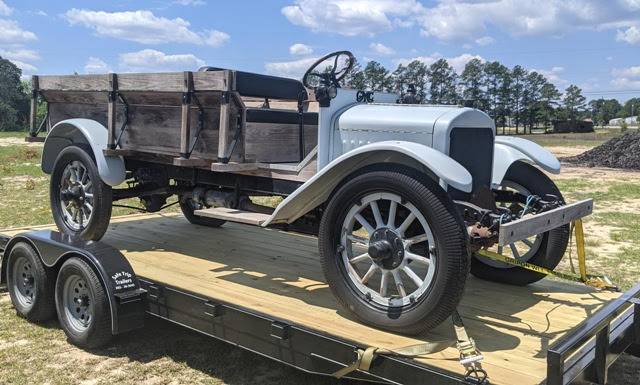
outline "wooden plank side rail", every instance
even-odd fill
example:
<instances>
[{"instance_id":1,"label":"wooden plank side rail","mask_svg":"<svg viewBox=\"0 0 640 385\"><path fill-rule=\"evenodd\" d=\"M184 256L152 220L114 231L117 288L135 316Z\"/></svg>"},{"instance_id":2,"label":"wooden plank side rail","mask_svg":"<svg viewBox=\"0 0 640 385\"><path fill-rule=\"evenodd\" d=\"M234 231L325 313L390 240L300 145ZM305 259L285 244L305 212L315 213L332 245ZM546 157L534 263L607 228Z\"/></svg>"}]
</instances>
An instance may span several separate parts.
<instances>
[{"instance_id":1,"label":"wooden plank side rail","mask_svg":"<svg viewBox=\"0 0 640 385\"><path fill-rule=\"evenodd\" d=\"M108 139L108 149L116 149L117 145L116 141L117 135L116 130L117 110L118 88L118 76L114 73L108 74L109 82L110 89L108 99L107 121Z\"/></svg>"}]
</instances>

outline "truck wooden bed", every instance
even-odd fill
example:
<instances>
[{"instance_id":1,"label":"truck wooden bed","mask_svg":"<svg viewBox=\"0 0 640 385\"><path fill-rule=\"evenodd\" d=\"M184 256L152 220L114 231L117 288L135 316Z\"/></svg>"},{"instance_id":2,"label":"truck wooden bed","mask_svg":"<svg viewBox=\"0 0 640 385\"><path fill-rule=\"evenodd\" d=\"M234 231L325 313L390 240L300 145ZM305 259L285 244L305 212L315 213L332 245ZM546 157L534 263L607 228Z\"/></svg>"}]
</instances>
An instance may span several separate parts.
<instances>
[{"instance_id":1,"label":"truck wooden bed","mask_svg":"<svg viewBox=\"0 0 640 385\"><path fill-rule=\"evenodd\" d=\"M231 223L216 230L190 225L183 217L175 215L144 214L115 218L104 241L120 250L129 261L148 293L148 311L152 314L311 372L330 374L355 360L355 349L373 347L393 349L430 341L454 338L449 324L443 325L430 334L408 337L371 328L345 316L324 282L317 254L317 238ZM510 287L471 278L459 309L469 333L484 356L483 366L487 371L491 384L508 385L566 384L582 376L592 378L609 365L618 345L628 346L629 338L633 339L634 308L632 302L640 290L640 286L623 295L547 279L526 287ZM435 384L465 384L463 367L458 362L458 351L453 347L420 359L378 356L368 373L354 372L353 377L390 383ZM1 231L9 236L39 227ZM636 326L639 318L636 304Z\"/></svg>"}]
</instances>

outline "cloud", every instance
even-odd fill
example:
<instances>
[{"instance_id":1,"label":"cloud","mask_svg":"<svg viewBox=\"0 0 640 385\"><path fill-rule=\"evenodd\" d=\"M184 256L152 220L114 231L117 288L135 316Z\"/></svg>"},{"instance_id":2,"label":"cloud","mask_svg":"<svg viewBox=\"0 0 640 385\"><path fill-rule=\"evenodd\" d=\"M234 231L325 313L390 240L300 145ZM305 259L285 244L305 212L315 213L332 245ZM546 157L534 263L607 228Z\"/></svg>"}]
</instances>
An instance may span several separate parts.
<instances>
[{"instance_id":1,"label":"cloud","mask_svg":"<svg viewBox=\"0 0 640 385\"><path fill-rule=\"evenodd\" d=\"M204 65L205 62L192 54L167 54L157 50L149 49L145 49L140 51L120 54L119 61L119 65L123 70L131 72L154 72L194 70Z\"/></svg>"},{"instance_id":2,"label":"cloud","mask_svg":"<svg viewBox=\"0 0 640 385\"><path fill-rule=\"evenodd\" d=\"M8 16L12 14L13 11L14 10L7 5L5 4L3 0L0 0L0 15L4 16Z\"/></svg>"},{"instance_id":3,"label":"cloud","mask_svg":"<svg viewBox=\"0 0 640 385\"><path fill-rule=\"evenodd\" d=\"M11 60L10 58L10 61L22 70L22 76L24 77L28 75L34 75L38 68L31 64L18 60Z\"/></svg>"},{"instance_id":4,"label":"cloud","mask_svg":"<svg viewBox=\"0 0 640 385\"><path fill-rule=\"evenodd\" d=\"M489 26L506 32L512 36L533 35L559 36L575 29L590 29L597 30L637 26L640 15L640 7L637 0L604 1L594 0L575 1L557 0L541 0L537 1L521 0L497 0L489 1L467 0L440 0L435 6L428 8L418 17L422 30L422 34L446 41L464 40L469 41L485 34Z\"/></svg>"},{"instance_id":5,"label":"cloud","mask_svg":"<svg viewBox=\"0 0 640 385\"><path fill-rule=\"evenodd\" d=\"M561 77L565 70L564 67L558 66L553 66L550 70L540 69L531 69L531 70L539 73L546 77L547 80L555 85L560 89L566 88L571 82Z\"/></svg>"},{"instance_id":6,"label":"cloud","mask_svg":"<svg viewBox=\"0 0 640 385\"><path fill-rule=\"evenodd\" d=\"M300 56L309 55L313 53L313 49L309 46L305 44L299 43L297 43L290 46L289 49L290 54Z\"/></svg>"},{"instance_id":7,"label":"cloud","mask_svg":"<svg viewBox=\"0 0 640 385\"><path fill-rule=\"evenodd\" d=\"M395 53L395 50L382 44L383 43L371 43L369 46L370 49L376 53L380 55L391 55Z\"/></svg>"},{"instance_id":8,"label":"cloud","mask_svg":"<svg viewBox=\"0 0 640 385\"><path fill-rule=\"evenodd\" d=\"M467 53L452 57L445 57L439 53L435 53L428 56L421 56L410 58L404 58L392 60L395 65L403 64L401 65L406 65L415 60L420 61L427 65L431 65L438 60L443 58L446 59L450 66L459 74L461 74L465 66L470 60L475 59L485 62L484 58L478 55L474 55Z\"/></svg>"},{"instance_id":9,"label":"cloud","mask_svg":"<svg viewBox=\"0 0 640 385\"><path fill-rule=\"evenodd\" d=\"M272 75L298 79L301 79L305 72L318 58L313 57L311 58L307 58L290 61L282 62L270 62L265 64L265 69L267 73Z\"/></svg>"},{"instance_id":10,"label":"cloud","mask_svg":"<svg viewBox=\"0 0 640 385\"><path fill-rule=\"evenodd\" d=\"M615 89L620 90L635 90L640 89L640 65L638 66L634 66L623 68L614 68L611 72L613 78L610 83Z\"/></svg>"},{"instance_id":11,"label":"cloud","mask_svg":"<svg viewBox=\"0 0 640 385\"><path fill-rule=\"evenodd\" d=\"M174 0L172 4L176 4L184 6L199 6L204 5L207 3L205 1L201 0Z\"/></svg>"},{"instance_id":12,"label":"cloud","mask_svg":"<svg viewBox=\"0 0 640 385\"><path fill-rule=\"evenodd\" d=\"M0 19L0 43L17 44L37 40L36 36L33 32L22 29L16 21L4 19Z\"/></svg>"},{"instance_id":13,"label":"cloud","mask_svg":"<svg viewBox=\"0 0 640 385\"><path fill-rule=\"evenodd\" d=\"M372 36L379 32L390 31L396 26L405 27L412 25L412 15L422 10L422 5L415 0L295 0L293 5L286 6L281 9L282 13L292 24L308 28L315 32L326 32L335 33L347 36L365 35Z\"/></svg>"},{"instance_id":14,"label":"cloud","mask_svg":"<svg viewBox=\"0 0 640 385\"><path fill-rule=\"evenodd\" d=\"M99 58L95 57L89 57L84 67L84 72L88 74L100 74L112 72L108 64Z\"/></svg>"},{"instance_id":15,"label":"cloud","mask_svg":"<svg viewBox=\"0 0 640 385\"><path fill-rule=\"evenodd\" d=\"M145 10L116 12L94 11L74 8L66 12L64 16L71 25L80 25L94 30L98 36L102 36L132 41L143 44L185 43L217 47L229 40L229 35L223 32L214 30L210 31L195 32L190 29L190 23L182 18L170 19L156 16L150 11Z\"/></svg>"},{"instance_id":16,"label":"cloud","mask_svg":"<svg viewBox=\"0 0 640 385\"><path fill-rule=\"evenodd\" d=\"M625 42L629 44L640 44L640 27L632 26L623 31L618 29L616 36L616 40L619 41Z\"/></svg>"},{"instance_id":17,"label":"cloud","mask_svg":"<svg viewBox=\"0 0 640 385\"><path fill-rule=\"evenodd\" d=\"M35 61L40 60L40 56L36 51L28 49L22 48L17 48L13 49L6 50L4 49L0 49L0 56L10 60L23 61Z\"/></svg>"},{"instance_id":18,"label":"cloud","mask_svg":"<svg viewBox=\"0 0 640 385\"><path fill-rule=\"evenodd\" d=\"M493 44L494 42L495 44L495 39L489 36L485 36L475 40L475 43L480 46L484 46Z\"/></svg>"}]
</instances>

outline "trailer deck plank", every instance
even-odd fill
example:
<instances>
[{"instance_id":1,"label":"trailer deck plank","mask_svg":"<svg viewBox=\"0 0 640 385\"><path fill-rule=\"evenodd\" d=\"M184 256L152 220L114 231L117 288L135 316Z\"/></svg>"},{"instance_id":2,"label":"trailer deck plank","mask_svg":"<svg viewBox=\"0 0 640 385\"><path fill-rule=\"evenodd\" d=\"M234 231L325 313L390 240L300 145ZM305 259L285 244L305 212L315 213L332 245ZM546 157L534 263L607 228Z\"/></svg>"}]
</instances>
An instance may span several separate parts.
<instances>
[{"instance_id":1,"label":"trailer deck plank","mask_svg":"<svg viewBox=\"0 0 640 385\"><path fill-rule=\"evenodd\" d=\"M104 241L121 250L140 277L237 305L353 342L363 347L372 346L394 349L423 342L453 338L453 333L448 322L430 333L417 336L404 336L371 328L349 317L339 306L325 283L319 261L316 238L274 230L229 223L218 229L190 225L181 215L145 214L114 218ZM546 376L546 351L551 344L619 294L598 291L582 286L547 279L526 287L512 287L471 278L459 309L469 333L476 341L485 358L483 364L493 384L539 385ZM458 353L453 347L417 361L462 375L464 371L457 361ZM1 231L7 236L37 227Z\"/></svg>"}]
</instances>

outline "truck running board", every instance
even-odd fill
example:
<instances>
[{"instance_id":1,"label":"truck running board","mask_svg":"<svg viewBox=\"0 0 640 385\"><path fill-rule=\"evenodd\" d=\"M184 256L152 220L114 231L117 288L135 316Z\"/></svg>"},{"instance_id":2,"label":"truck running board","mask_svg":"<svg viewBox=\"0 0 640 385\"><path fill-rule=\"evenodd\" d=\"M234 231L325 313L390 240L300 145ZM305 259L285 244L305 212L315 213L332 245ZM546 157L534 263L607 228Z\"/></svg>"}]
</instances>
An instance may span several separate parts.
<instances>
[{"instance_id":1,"label":"truck running board","mask_svg":"<svg viewBox=\"0 0 640 385\"><path fill-rule=\"evenodd\" d=\"M587 199L581 201L566 205L535 215L529 215L519 219L501 225L499 229L499 237L498 244L502 246L507 245L556 228L591 214L593 209L593 199Z\"/></svg>"},{"instance_id":2,"label":"truck running board","mask_svg":"<svg viewBox=\"0 0 640 385\"><path fill-rule=\"evenodd\" d=\"M194 211L195 215L212 218L233 222L241 223L259 226L267 220L271 215L266 214L223 207L216 207L214 208L208 208Z\"/></svg>"}]
</instances>

